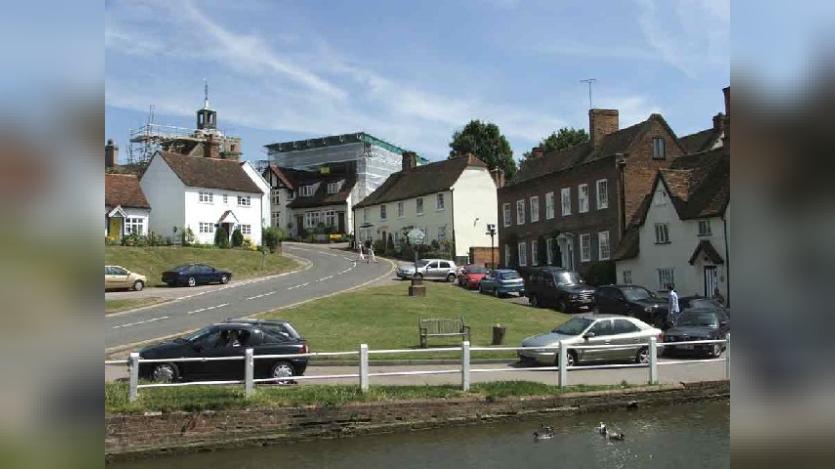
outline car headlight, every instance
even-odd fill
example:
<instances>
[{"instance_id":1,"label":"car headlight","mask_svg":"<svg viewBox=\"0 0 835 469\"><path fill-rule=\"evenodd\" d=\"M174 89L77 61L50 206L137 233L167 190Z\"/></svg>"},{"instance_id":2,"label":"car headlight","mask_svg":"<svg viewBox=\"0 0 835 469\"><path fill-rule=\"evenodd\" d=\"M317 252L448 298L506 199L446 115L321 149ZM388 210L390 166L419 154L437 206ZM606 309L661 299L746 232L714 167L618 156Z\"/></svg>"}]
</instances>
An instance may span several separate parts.
<instances>
[{"instance_id":1,"label":"car headlight","mask_svg":"<svg viewBox=\"0 0 835 469\"><path fill-rule=\"evenodd\" d=\"M650 306L648 306L644 308L644 311L647 313L651 313L653 310L654 309Z\"/></svg>"}]
</instances>

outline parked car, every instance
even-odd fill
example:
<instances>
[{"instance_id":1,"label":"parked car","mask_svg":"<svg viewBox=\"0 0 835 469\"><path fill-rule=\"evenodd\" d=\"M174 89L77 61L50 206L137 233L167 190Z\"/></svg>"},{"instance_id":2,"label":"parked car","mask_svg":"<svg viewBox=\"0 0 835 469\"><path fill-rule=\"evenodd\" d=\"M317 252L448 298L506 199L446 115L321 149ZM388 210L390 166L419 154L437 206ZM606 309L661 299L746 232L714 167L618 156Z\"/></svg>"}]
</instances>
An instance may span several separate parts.
<instances>
[{"instance_id":1,"label":"parked car","mask_svg":"<svg viewBox=\"0 0 835 469\"><path fill-rule=\"evenodd\" d=\"M559 311L567 313L574 312L591 311L595 305L594 296L595 288L585 283L577 272L555 267L544 267L531 269L526 287L526 294L531 305L535 307L556 307Z\"/></svg>"},{"instance_id":2,"label":"parked car","mask_svg":"<svg viewBox=\"0 0 835 469\"><path fill-rule=\"evenodd\" d=\"M724 306L718 301L712 298L708 298L703 296L693 295L694 296L680 297L679 300L680 311L686 311L692 309L707 309L720 310L728 316L730 316L730 310Z\"/></svg>"},{"instance_id":3,"label":"parked car","mask_svg":"<svg viewBox=\"0 0 835 469\"><path fill-rule=\"evenodd\" d=\"M440 259L421 259L417 261L417 271L415 271L415 263L402 264L397 267L396 274L402 280L414 278L422 279L423 278L429 279L444 280L451 282L457 281L457 266L453 261Z\"/></svg>"},{"instance_id":4,"label":"parked car","mask_svg":"<svg viewBox=\"0 0 835 469\"><path fill-rule=\"evenodd\" d=\"M140 358L153 359L236 356L244 356L246 348L253 348L255 355L296 354L309 353L307 344L289 323L282 321L229 321L210 325L189 335L143 348L140 352ZM240 360L218 361L169 362L140 364L140 377L158 382L169 382L179 380L239 380L244 378L244 363ZM254 378L283 378L278 382L286 382L294 376L302 375L307 367L308 357L293 358L259 359L254 360Z\"/></svg>"},{"instance_id":5,"label":"parked car","mask_svg":"<svg viewBox=\"0 0 835 469\"><path fill-rule=\"evenodd\" d=\"M636 285L605 285L597 288L595 295L598 312L605 314L617 314L635 317L658 328L665 329L670 326L669 319L669 303L667 299L660 298L644 287Z\"/></svg>"},{"instance_id":6,"label":"parked car","mask_svg":"<svg viewBox=\"0 0 835 469\"><path fill-rule=\"evenodd\" d=\"M499 298L510 293L515 293L522 297L525 293L525 286L524 281L520 275L516 270L506 269L496 269L488 272L479 283L479 293L491 293Z\"/></svg>"},{"instance_id":7,"label":"parked car","mask_svg":"<svg viewBox=\"0 0 835 469\"><path fill-rule=\"evenodd\" d=\"M127 288L139 291L143 289L146 283L146 276L128 270L123 267L116 265L105 265L105 290Z\"/></svg>"},{"instance_id":8,"label":"parked car","mask_svg":"<svg viewBox=\"0 0 835 469\"><path fill-rule=\"evenodd\" d=\"M729 317L722 311L718 309L702 308L683 310L674 327L667 330L664 335L664 343L671 343L687 341L724 339L730 331ZM701 354L715 357L719 357L725 348L725 344L718 343L714 344L700 344L670 345L663 347L662 352L666 355L672 355L678 353L690 353Z\"/></svg>"},{"instance_id":9,"label":"parked car","mask_svg":"<svg viewBox=\"0 0 835 469\"><path fill-rule=\"evenodd\" d=\"M226 284L232 277L231 272L220 270L205 264L185 264L166 271L162 273L162 281L170 287L184 285L191 287L201 284L217 283Z\"/></svg>"},{"instance_id":10,"label":"parked car","mask_svg":"<svg viewBox=\"0 0 835 469\"><path fill-rule=\"evenodd\" d=\"M535 350L536 347L558 346L561 340L570 345L623 345L623 348L585 349L569 349L567 353L568 367L584 362L634 361L638 363L647 363L649 359L648 341L652 337L656 337L661 341L662 331L635 318L626 316L591 314L583 314L574 317L549 332L524 339L520 346L526 348L517 352L521 363L555 365L558 361L558 352L554 350Z\"/></svg>"},{"instance_id":11,"label":"parked car","mask_svg":"<svg viewBox=\"0 0 835 469\"><path fill-rule=\"evenodd\" d=\"M485 267L474 264L470 264L462 267L458 275L458 284L463 287L469 289L477 289L481 280L487 275L487 270Z\"/></svg>"}]
</instances>

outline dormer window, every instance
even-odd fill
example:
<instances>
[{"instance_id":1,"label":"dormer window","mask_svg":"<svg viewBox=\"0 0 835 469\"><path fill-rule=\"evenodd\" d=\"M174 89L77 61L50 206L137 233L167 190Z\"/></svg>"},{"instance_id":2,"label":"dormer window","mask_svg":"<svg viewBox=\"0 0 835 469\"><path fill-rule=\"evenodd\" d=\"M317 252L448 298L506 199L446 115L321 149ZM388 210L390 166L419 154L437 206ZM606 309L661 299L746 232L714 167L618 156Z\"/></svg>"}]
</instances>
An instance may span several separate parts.
<instances>
[{"instance_id":1,"label":"dormer window","mask_svg":"<svg viewBox=\"0 0 835 469\"><path fill-rule=\"evenodd\" d=\"M312 185L304 185L300 187L300 196L303 197L309 197L313 196L314 192L314 186Z\"/></svg>"},{"instance_id":2,"label":"dormer window","mask_svg":"<svg viewBox=\"0 0 835 469\"><path fill-rule=\"evenodd\" d=\"M665 140L660 137L654 137L652 141L652 159L657 160L662 160L666 159L665 144Z\"/></svg>"},{"instance_id":3,"label":"dormer window","mask_svg":"<svg viewBox=\"0 0 835 469\"><path fill-rule=\"evenodd\" d=\"M340 181L342 180L334 182L328 183L327 188L327 193L330 194L334 194L338 193L341 188L343 181Z\"/></svg>"}]
</instances>

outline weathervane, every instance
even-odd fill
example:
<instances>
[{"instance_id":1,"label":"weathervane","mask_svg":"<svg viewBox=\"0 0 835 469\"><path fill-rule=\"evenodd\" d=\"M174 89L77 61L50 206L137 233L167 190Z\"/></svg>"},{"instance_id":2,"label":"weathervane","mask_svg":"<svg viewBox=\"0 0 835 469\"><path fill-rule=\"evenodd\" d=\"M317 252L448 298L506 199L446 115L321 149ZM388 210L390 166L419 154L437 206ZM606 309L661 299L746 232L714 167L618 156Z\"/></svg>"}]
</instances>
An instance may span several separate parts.
<instances>
[{"instance_id":1,"label":"weathervane","mask_svg":"<svg viewBox=\"0 0 835 469\"><path fill-rule=\"evenodd\" d=\"M209 109L208 90L208 83L206 78L204 78L204 109Z\"/></svg>"}]
</instances>

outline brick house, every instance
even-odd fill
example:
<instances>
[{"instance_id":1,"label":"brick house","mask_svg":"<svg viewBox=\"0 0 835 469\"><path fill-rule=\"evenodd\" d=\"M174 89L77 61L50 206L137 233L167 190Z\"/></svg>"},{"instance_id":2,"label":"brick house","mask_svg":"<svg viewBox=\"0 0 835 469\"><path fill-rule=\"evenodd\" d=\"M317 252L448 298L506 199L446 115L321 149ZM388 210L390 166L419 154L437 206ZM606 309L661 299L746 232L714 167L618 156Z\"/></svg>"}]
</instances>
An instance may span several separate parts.
<instances>
[{"instance_id":1,"label":"brick house","mask_svg":"<svg viewBox=\"0 0 835 469\"><path fill-rule=\"evenodd\" d=\"M593 109L589 111L590 141L547 154L536 148L510 183L498 190L499 245L502 266L519 269L524 274L530 266L555 265L577 270L591 281L614 281L614 265L611 260L625 228L652 187L657 171L666 167L685 152L678 138L661 115L653 114L640 123L620 130L617 110Z\"/></svg>"}]
</instances>

